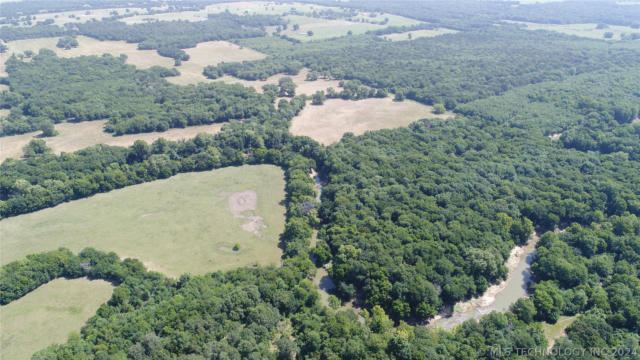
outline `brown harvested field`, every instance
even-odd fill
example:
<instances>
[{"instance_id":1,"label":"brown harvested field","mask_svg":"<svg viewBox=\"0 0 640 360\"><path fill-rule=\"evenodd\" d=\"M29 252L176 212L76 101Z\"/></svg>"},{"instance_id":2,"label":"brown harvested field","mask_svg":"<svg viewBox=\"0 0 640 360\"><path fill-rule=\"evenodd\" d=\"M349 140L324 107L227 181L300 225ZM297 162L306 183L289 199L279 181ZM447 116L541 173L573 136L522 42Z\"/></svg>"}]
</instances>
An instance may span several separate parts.
<instances>
[{"instance_id":1,"label":"brown harvested field","mask_svg":"<svg viewBox=\"0 0 640 360\"><path fill-rule=\"evenodd\" d=\"M127 43L124 41L103 41L83 36L78 36L79 47L66 50L56 47L59 37L51 38L41 38L13 41L6 43L9 48L7 52L0 54L0 76L6 76L5 69L5 61L14 53L19 54L27 50L31 50L37 53L41 47L55 51L58 56L67 58L88 55L100 55L107 53L117 56L121 54L127 55L127 63L140 68L148 68L155 65L171 68L174 62L172 59L158 55L155 50L138 50L136 43Z\"/></svg>"},{"instance_id":2,"label":"brown harvested field","mask_svg":"<svg viewBox=\"0 0 640 360\"><path fill-rule=\"evenodd\" d=\"M325 145L338 142L346 132L351 132L357 135L363 134L367 131L406 126L415 121L424 118L440 118L444 119L455 116L451 112L439 115L433 114L433 108L413 101L406 100L402 102L396 102L389 98L382 99L367 99L355 101L338 99L330 99L320 106L307 105L299 115L294 118L290 130L292 134L308 136Z\"/></svg>"},{"instance_id":3,"label":"brown harvested field","mask_svg":"<svg viewBox=\"0 0 640 360\"><path fill-rule=\"evenodd\" d=\"M188 127L183 129L171 129L167 131L126 135L116 137L103 131L106 120L75 123L62 123L55 126L59 133L57 137L43 138L49 147L56 153L76 151L86 147L98 144L105 144L115 146L130 146L137 140L143 140L149 143L161 137L173 141L193 138L199 133L216 134L224 124L214 124ZM33 139L37 139L40 131L30 133L4 137L0 137L0 162L8 158L19 158L23 155L22 148Z\"/></svg>"},{"instance_id":4,"label":"brown harvested field","mask_svg":"<svg viewBox=\"0 0 640 360\"><path fill-rule=\"evenodd\" d=\"M257 51L244 47L239 46L226 41L212 41L208 42L200 43L195 47L184 50L191 58L176 69L182 74L177 77L170 77L166 79L175 84L181 85L194 84L199 82L212 81L208 79L202 74L204 67L211 65L215 65L222 62L238 62L263 59L266 55Z\"/></svg>"},{"instance_id":5,"label":"brown harvested field","mask_svg":"<svg viewBox=\"0 0 640 360\"><path fill-rule=\"evenodd\" d=\"M313 81L307 81L306 77L309 69L302 69L299 74L291 77L298 87L296 89L296 94L302 94L311 95L319 90L325 90L330 87L338 89L339 80L320 79ZM230 76L224 76L216 80L231 84L238 83L248 87L252 87L261 93L262 91L262 86L268 84L278 84L279 79L289 75L279 74L270 77L264 81L259 80L255 81L251 81L240 79Z\"/></svg>"}]
</instances>

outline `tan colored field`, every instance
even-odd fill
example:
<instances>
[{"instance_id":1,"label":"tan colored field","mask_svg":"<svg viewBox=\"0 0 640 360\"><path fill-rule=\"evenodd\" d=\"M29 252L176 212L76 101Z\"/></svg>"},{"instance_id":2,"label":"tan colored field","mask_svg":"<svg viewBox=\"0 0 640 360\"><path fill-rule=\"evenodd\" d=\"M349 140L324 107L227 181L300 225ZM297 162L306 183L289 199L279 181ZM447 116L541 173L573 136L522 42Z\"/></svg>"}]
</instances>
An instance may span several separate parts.
<instances>
[{"instance_id":1,"label":"tan colored field","mask_svg":"<svg viewBox=\"0 0 640 360\"><path fill-rule=\"evenodd\" d=\"M30 359L33 353L43 349L52 344L65 342L70 332L78 332L90 317L94 315L100 305L106 302L111 296L113 288L111 284L101 280L91 281L83 278L74 280L57 279L39 287L25 296L9 304L0 307L0 321L2 328L0 335L0 358L15 360Z\"/></svg>"},{"instance_id":2,"label":"tan colored field","mask_svg":"<svg viewBox=\"0 0 640 360\"><path fill-rule=\"evenodd\" d=\"M640 34L640 29L636 29L626 26L618 26L610 25L603 29L597 29L598 24L593 23L577 24L568 24L564 25L554 24L543 24L526 22L508 21L504 22L515 23L524 25L527 30L542 30L553 31L565 34L594 39L611 40L620 40L622 34L630 34L635 33ZM605 39L604 34L609 32L614 35L609 39Z\"/></svg>"},{"instance_id":3,"label":"tan colored field","mask_svg":"<svg viewBox=\"0 0 640 360\"><path fill-rule=\"evenodd\" d=\"M180 174L167 179L131 186L27 214L0 220L0 265L22 258L28 254L66 247L75 253L88 246L105 251L114 251L123 258L130 257L139 259L150 269L175 277L185 273L199 274L257 264L278 264L282 253L278 246L280 235L284 228L285 210L283 204L285 183L283 170L273 165L257 165L253 166L228 167L211 171ZM236 242L241 247L234 251Z\"/></svg>"},{"instance_id":4,"label":"tan colored field","mask_svg":"<svg viewBox=\"0 0 640 360\"><path fill-rule=\"evenodd\" d=\"M54 25L62 26L67 23L82 23L95 20L100 20L103 18L112 16L112 12L116 11L121 15L126 13L127 8L111 8L109 9L95 9L61 12L37 14L35 16L35 20L32 21L34 26L39 21L43 21L49 19L54 19ZM145 8L129 8L130 13L136 13L144 14L148 12Z\"/></svg>"},{"instance_id":5,"label":"tan colored field","mask_svg":"<svg viewBox=\"0 0 640 360\"><path fill-rule=\"evenodd\" d=\"M37 53L41 47L55 51L58 56L67 58L88 55L100 55L107 53L117 56L121 54L127 55L127 63L140 68L148 68L155 65L166 67L173 67L174 60L163 56L159 56L155 50L137 50L137 44L127 43L124 41L101 41L88 37L78 36L79 47L66 50L56 47L57 42L59 38L42 38L12 41L7 43L9 50L0 55L0 76L6 76L5 67L5 61L14 53L19 54L27 50L31 50Z\"/></svg>"},{"instance_id":6,"label":"tan colored field","mask_svg":"<svg viewBox=\"0 0 640 360\"><path fill-rule=\"evenodd\" d=\"M214 134L220 131L223 124L218 124L195 126L182 129L173 129L163 132L144 133L119 136L113 136L102 131L107 120L73 123L62 123L55 126L59 133L58 137L42 138L55 153L76 151L97 144L105 144L115 146L130 146L137 140L142 140L151 143L160 137L174 141L193 138L199 133L205 133ZM0 137L0 162L8 158L20 158L23 153L22 148L33 139L37 139L40 131L30 133L4 137Z\"/></svg>"},{"instance_id":7,"label":"tan colored field","mask_svg":"<svg viewBox=\"0 0 640 360\"><path fill-rule=\"evenodd\" d=\"M181 66L177 67L181 75L177 77L170 77L166 80L179 85L194 84L200 82L211 81L202 74L204 67L211 65L215 65L222 62L238 62L263 59L266 55L254 50L236 45L226 41L212 41L208 42L200 43L194 48L185 49L185 51L190 57L189 61L183 62Z\"/></svg>"},{"instance_id":8,"label":"tan colored field","mask_svg":"<svg viewBox=\"0 0 640 360\"><path fill-rule=\"evenodd\" d=\"M419 38L432 37L440 36L440 35L457 33L458 31L445 28L440 28L436 29L427 29L411 31L399 33L390 34L379 36L392 41L397 41L414 40ZM409 34L411 35L411 39L409 39Z\"/></svg>"},{"instance_id":9,"label":"tan colored field","mask_svg":"<svg viewBox=\"0 0 640 360\"><path fill-rule=\"evenodd\" d=\"M351 132L357 135L363 134L367 131L406 126L415 121L424 118L445 118L453 117L452 113L437 115L433 114L433 108L413 101L406 100L402 102L396 102L389 98L383 99L367 99L355 101L336 99L330 99L320 106L307 105L299 115L293 119L292 125L290 130L292 134L308 136L323 144L328 145L339 141L345 132Z\"/></svg>"}]
</instances>

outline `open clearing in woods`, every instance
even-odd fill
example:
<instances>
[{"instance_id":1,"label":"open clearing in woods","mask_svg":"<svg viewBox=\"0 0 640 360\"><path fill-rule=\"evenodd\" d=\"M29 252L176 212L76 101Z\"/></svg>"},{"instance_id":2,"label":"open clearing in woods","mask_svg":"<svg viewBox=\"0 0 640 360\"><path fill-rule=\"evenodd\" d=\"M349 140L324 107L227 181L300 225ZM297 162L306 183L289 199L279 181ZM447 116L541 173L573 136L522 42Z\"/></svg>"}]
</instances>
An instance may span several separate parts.
<instances>
[{"instance_id":1,"label":"open clearing in woods","mask_svg":"<svg viewBox=\"0 0 640 360\"><path fill-rule=\"evenodd\" d=\"M61 343L66 341L70 332L78 332L90 317L94 315L100 305L106 302L111 296L113 287L110 283L100 280L91 281L85 278L71 280L63 279L56 279L42 286L9 304L0 307L0 321L2 328L0 335L0 358L17 360L30 359L33 353L55 343Z\"/></svg>"},{"instance_id":2,"label":"open clearing in woods","mask_svg":"<svg viewBox=\"0 0 640 360\"><path fill-rule=\"evenodd\" d=\"M319 90L325 90L330 87L338 90L339 80L331 80L320 78L314 81L307 81L306 77L308 73L308 69L302 69L298 75L291 76L282 74L274 75L263 81L259 80L253 81L245 80L226 75L215 80L216 81L222 81L229 84L238 83L248 87L253 87L256 91L262 93L263 91L261 87L267 84L273 84L277 85L280 78L287 77L291 77L294 82L297 86L295 90L297 95L302 94L311 95Z\"/></svg>"},{"instance_id":3,"label":"open clearing in woods","mask_svg":"<svg viewBox=\"0 0 640 360\"><path fill-rule=\"evenodd\" d=\"M547 339L548 343L548 348L551 349L555 343L556 340L561 337L566 335L565 331L567 327L571 325L576 319L577 315L572 316L560 316L558 320L555 324L549 324L545 322L542 322L542 326L544 334Z\"/></svg>"},{"instance_id":4,"label":"open clearing in woods","mask_svg":"<svg viewBox=\"0 0 640 360\"><path fill-rule=\"evenodd\" d=\"M168 81L179 85L194 84L199 82L212 81L206 78L203 74L204 67L211 65L216 65L222 62L238 62L263 59L266 55L257 51L244 47L239 46L226 41L213 41L209 42L199 43L196 47L183 50L191 57L188 61L182 62L182 65L177 68L181 76L167 78Z\"/></svg>"},{"instance_id":5,"label":"open clearing in woods","mask_svg":"<svg viewBox=\"0 0 640 360\"><path fill-rule=\"evenodd\" d=\"M209 5L205 9L198 11L186 11L171 13L148 15L142 15L126 18L121 20L129 24L160 20L165 21L183 20L190 21L202 21L207 19L208 14L227 12L239 15L282 15L288 23L288 28L280 33L302 41L318 40L347 35L350 30L352 34L361 34L371 30L377 30L392 26L408 26L421 23L422 22L393 14L360 12L356 16L340 19L327 19L303 15L328 10L336 12L344 11L337 7L330 7L312 4L292 3L282 3L258 1L256 2L232 2ZM274 32L277 27L267 27L268 34ZM298 25L299 29L293 31L293 25ZM314 35L308 36L307 31L312 31Z\"/></svg>"},{"instance_id":6,"label":"open clearing in woods","mask_svg":"<svg viewBox=\"0 0 640 360\"><path fill-rule=\"evenodd\" d=\"M148 68L155 65L171 68L174 64L174 60L170 58L159 56L155 50L138 50L136 43L127 43L124 41L101 41L89 37L81 36L77 36L79 47L67 50L56 47L59 37L49 38L41 38L13 41L6 43L9 48L7 52L0 54L0 76L6 76L5 67L5 62L13 53L20 54L27 50L31 50L36 53L42 48L53 50L60 57L74 57L86 55L100 55L107 53L117 56L124 53L127 57L126 63L133 65L139 68Z\"/></svg>"},{"instance_id":7,"label":"open clearing in woods","mask_svg":"<svg viewBox=\"0 0 640 360\"><path fill-rule=\"evenodd\" d=\"M326 145L339 141L345 132L350 132L356 135L360 135L367 131L406 126L415 121L424 118L445 118L454 117L453 113L448 113L437 115L433 114L433 108L416 102L407 100L397 103L390 98L382 99L366 99L357 101L337 99L329 99L322 105L317 106L311 105L306 106L299 115L294 118L290 130L292 134L308 136Z\"/></svg>"},{"instance_id":8,"label":"open clearing in woods","mask_svg":"<svg viewBox=\"0 0 640 360\"><path fill-rule=\"evenodd\" d=\"M0 221L0 265L22 258L28 254L65 247L77 252L88 246L105 251L114 251L123 258L130 257L139 259L150 269L176 277L184 273L200 274L255 264L278 264L281 254L278 244L280 234L284 228L285 210L281 203L285 196L285 184L283 170L273 165L257 165L225 168L205 172L180 174L168 179L132 186L59 205L54 207ZM240 250L234 251L235 243L240 244Z\"/></svg>"},{"instance_id":9,"label":"open clearing in woods","mask_svg":"<svg viewBox=\"0 0 640 360\"><path fill-rule=\"evenodd\" d=\"M612 37L605 40L620 40L622 34L640 34L640 29L634 29L628 26L622 26L608 25L604 28L598 29L598 24L594 23L574 24L546 24L526 22L508 21L504 22L513 23L524 25L524 28L528 30L544 30L558 32L563 34L595 39L605 39L604 34L607 33L613 33Z\"/></svg>"},{"instance_id":10,"label":"open clearing in woods","mask_svg":"<svg viewBox=\"0 0 640 360\"><path fill-rule=\"evenodd\" d=\"M414 40L419 38L432 37L440 36L440 35L457 33L458 31L450 29L444 28L439 28L435 29L427 29L411 31L399 33L387 34L379 37L393 41L397 41ZM411 38L408 36L411 35Z\"/></svg>"},{"instance_id":11,"label":"open clearing in woods","mask_svg":"<svg viewBox=\"0 0 640 360\"><path fill-rule=\"evenodd\" d=\"M143 140L150 144L158 138L163 138L174 141L194 138L199 133L205 133L214 134L220 131L224 124L220 123L208 125L192 126L193 127L171 129L164 132L158 132L134 134L119 136L114 136L103 131L106 120L73 123L64 123L56 124L55 128L60 134L54 137L39 138L41 131L18 135L0 137L0 162L8 158L20 158L23 154L23 147L34 139L42 139L56 153L76 151L97 144L105 144L115 146L130 146L137 140Z\"/></svg>"}]
</instances>

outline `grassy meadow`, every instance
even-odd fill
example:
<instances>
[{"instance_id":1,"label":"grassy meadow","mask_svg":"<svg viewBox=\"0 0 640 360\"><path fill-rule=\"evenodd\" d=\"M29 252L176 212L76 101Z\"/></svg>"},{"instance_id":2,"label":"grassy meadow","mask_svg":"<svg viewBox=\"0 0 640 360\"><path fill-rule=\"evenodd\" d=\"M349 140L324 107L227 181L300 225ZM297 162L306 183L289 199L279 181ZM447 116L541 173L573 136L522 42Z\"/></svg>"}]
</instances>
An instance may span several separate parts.
<instances>
[{"instance_id":1,"label":"grassy meadow","mask_svg":"<svg viewBox=\"0 0 640 360\"><path fill-rule=\"evenodd\" d=\"M115 146L130 146L137 140L143 140L150 144L158 138L164 138L171 141L190 139L201 133L216 134L224 124L220 123L170 129L164 132L154 132L114 136L103 131L106 120L99 120L75 123L64 123L56 124L55 128L60 134L54 137L40 138L41 131L32 132L24 134L0 137L0 163L8 158L20 158L23 154L23 147L34 139L43 139L54 153L71 152L98 144L105 144Z\"/></svg>"},{"instance_id":2,"label":"grassy meadow","mask_svg":"<svg viewBox=\"0 0 640 360\"><path fill-rule=\"evenodd\" d=\"M73 57L91 55L100 55L107 53L117 56L123 54L127 56L127 63L140 68L148 68L155 65L167 67L173 67L174 61L172 59L158 55L155 50L137 50L137 44L127 43L124 41L101 41L88 37L82 36L77 36L79 47L67 50L56 47L59 37L30 39L13 41L6 43L9 48L7 52L0 54L0 76L6 76L5 67L5 62L13 53L20 54L27 50L31 50L36 53L43 48L54 50L59 57Z\"/></svg>"},{"instance_id":3,"label":"grassy meadow","mask_svg":"<svg viewBox=\"0 0 640 360\"><path fill-rule=\"evenodd\" d=\"M393 41L398 41L413 40L421 38L430 37L434 37L442 35L449 34L457 33L458 31L445 28L439 28L435 29L427 29L411 31L399 33L387 34L379 37ZM409 34L411 36L409 39Z\"/></svg>"},{"instance_id":4,"label":"grassy meadow","mask_svg":"<svg viewBox=\"0 0 640 360\"><path fill-rule=\"evenodd\" d=\"M534 31L537 30L543 30L552 31L575 36L594 39L609 40L620 40L622 34L640 34L640 29L636 29L626 26L607 25L604 29L598 29L598 24L594 23L576 24L545 24L526 22L516 22L508 21L506 22L521 24L525 26L525 29ZM609 39L605 39L604 34L606 33L611 33L614 35Z\"/></svg>"},{"instance_id":5,"label":"grassy meadow","mask_svg":"<svg viewBox=\"0 0 640 360\"><path fill-rule=\"evenodd\" d=\"M294 118L290 130L292 134L308 136L326 145L339 141L347 131L359 135L367 131L406 126L415 121L424 118L444 118L453 117L452 113L437 115L433 114L433 108L413 101L407 100L398 103L389 98L381 99L366 99L357 101L337 99L329 99L322 105L317 106L311 105L306 106L299 115Z\"/></svg>"},{"instance_id":6,"label":"grassy meadow","mask_svg":"<svg viewBox=\"0 0 640 360\"><path fill-rule=\"evenodd\" d=\"M132 186L63 204L36 212L0 220L0 265L22 258L28 254L65 247L77 252L86 247L115 252L123 258L130 257L139 259L150 269L175 277L187 272L197 274L255 264L278 264L282 251L278 248L279 236L283 229L285 208L282 204L285 184L283 172L280 168L269 165L224 168L206 172L180 174L168 179ZM236 252L233 248L236 242L241 246Z\"/></svg>"},{"instance_id":7,"label":"grassy meadow","mask_svg":"<svg viewBox=\"0 0 640 360\"><path fill-rule=\"evenodd\" d=\"M190 56L189 60L184 62L177 68L181 76L166 78L170 82L180 85L194 84L199 82L212 81L206 78L203 74L204 67L211 65L215 65L222 62L238 62L264 59L266 55L255 50L239 46L226 41L213 41L209 42L199 43L196 47L185 49L185 52Z\"/></svg>"},{"instance_id":8,"label":"grassy meadow","mask_svg":"<svg viewBox=\"0 0 640 360\"><path fill-rule=\"evenodd\" d=\"M111 297L113 286L105 281L82 278L73 280L61 279L56 279L42 286L9 304L0 307L0 321L2 328L0 335L0 358L8 360L17 360L30 359L33 353L55 343L61 343L66 341L70 332L78 332L88 319L95 314L100 305L104 303Z\"/></svg>"}]
</instances>

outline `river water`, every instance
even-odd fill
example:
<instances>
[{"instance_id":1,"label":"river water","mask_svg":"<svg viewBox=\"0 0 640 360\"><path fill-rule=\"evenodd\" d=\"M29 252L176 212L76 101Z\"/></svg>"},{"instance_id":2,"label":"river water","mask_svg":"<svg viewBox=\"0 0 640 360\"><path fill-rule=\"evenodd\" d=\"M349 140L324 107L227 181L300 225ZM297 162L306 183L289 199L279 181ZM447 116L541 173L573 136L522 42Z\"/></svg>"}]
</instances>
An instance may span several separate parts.
<instances>
[{"instance_id":1,"label":"river water","mask_svg":"<svg viewBox=\"0 0 640 360\"><path fill-rule=\"evenodd\" d=\"M495 311L502 312L508 311L510 306L520 298L528 296L527 289L531 275L531 264L535 256L535 246L539 238L539 234L535 233L525 246L517 247L512 250L509 258L505 264L509 270L509 274L507 279L496 285L490 286L481 297L475 298L465 302L457 303L454 307L454 311L443 312L430 321L428 327L441 327L445 329L450 329L469 319L479 319L483 316Z\"/></svg>"}]
</instances>

